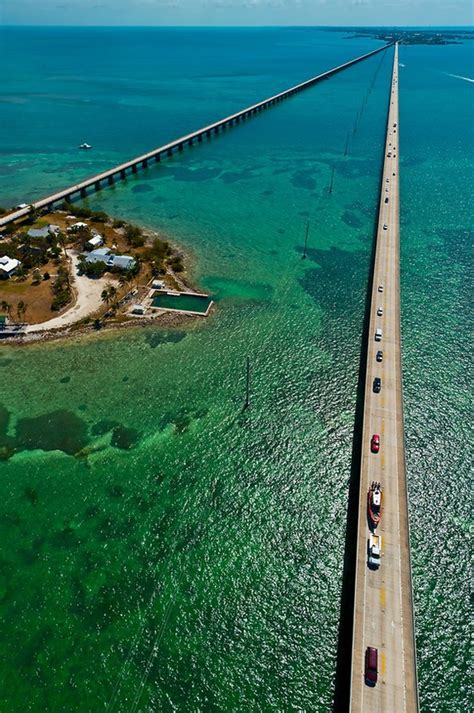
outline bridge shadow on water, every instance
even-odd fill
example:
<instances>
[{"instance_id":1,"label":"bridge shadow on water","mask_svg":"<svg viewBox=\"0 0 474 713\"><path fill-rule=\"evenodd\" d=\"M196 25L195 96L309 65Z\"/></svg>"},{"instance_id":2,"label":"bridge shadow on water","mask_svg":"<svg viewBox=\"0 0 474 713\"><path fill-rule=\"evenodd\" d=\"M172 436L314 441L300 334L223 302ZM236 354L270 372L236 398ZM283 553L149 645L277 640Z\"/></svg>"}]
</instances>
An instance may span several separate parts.
<instances>
[{"instance_id":1,"label":"bridge shadow on water","mask_svg":"<svg viewBox=\"0 0 474 713\"><path fill-rule=\"evenodd\" d=\"M373 235L364 312L357 386L355 413L346 523L343 571L337 651L337 658L332 713L345 713L349 711L350 701L351 669L355 583L355 567L357 552L357 538L362 437L367 359L367 345L369 337L370 315L377 237L378 220L380 208L380 194L379 196L373 230ZM381 167L379 185L381 184L383 171Z\"/></svg>"}]
</instances>

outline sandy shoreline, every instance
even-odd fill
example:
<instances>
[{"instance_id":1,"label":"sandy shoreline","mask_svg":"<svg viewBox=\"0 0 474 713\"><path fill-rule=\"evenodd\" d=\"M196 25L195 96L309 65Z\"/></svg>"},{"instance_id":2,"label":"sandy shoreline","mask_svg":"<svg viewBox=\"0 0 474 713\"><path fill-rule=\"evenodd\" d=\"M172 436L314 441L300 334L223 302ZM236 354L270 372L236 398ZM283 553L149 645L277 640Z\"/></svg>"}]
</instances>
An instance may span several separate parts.
<instances>
[{"instance_id":1,"label":"sandy shoreline","mask_svg":"<svg viewBox=\"0 0 474 713\"><path fill-rule=\"evenodd\" d=\"M110 321L104 323L99 330L91 323L72 326L45 331L30 332L21 337L13 337L0 340L0 350L2 346L23 347L55 342L70 342L92 338L99 338L103 336L112 337L115 332L122 332L126 330L137 330L153 327L160 329L171 329L184 327L188 330L202 322L193 315L163 311L155 313L154 317L144 317L118 322Z\"/></svg>"}]
</instances>

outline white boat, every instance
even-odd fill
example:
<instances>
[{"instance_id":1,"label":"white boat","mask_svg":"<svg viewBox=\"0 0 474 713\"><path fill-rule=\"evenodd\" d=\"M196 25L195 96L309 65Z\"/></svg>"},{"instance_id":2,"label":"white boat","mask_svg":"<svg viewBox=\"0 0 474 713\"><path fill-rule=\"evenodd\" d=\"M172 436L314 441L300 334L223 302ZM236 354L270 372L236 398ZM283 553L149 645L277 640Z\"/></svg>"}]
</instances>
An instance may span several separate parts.
<instances>
[{"instance_id":1,"label":"white boat","mask_svg":"<svg viewBox=\"0 0 474 713\"><path fill-rule=\"evenodd\" d=\"M92 149L92 146L87 143L82 143L79 147L79 149L85 150Z\"/></svg>"}]
</instances>

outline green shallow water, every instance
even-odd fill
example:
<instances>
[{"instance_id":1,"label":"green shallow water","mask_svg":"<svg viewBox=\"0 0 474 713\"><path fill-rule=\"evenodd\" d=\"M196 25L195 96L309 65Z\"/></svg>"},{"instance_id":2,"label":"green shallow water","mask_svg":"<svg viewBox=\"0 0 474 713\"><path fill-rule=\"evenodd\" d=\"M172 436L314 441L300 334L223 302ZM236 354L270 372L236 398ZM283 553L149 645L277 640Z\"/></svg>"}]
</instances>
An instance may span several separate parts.
<instances>
[{"instance_id":1,"label":"green shallow water","mask_svg":"<svg viewBox=\"0 0 474 713\"><path fill-rule=\"evenodd\" d=\"M390 74L390 58L375 57L202 147L198 147L90 199L89 205L150 225L176 238L192 252L196 283L216 300L216 312L190 329L151 328L23 349L2 348L0 363L9 385L2 397L0 439L2 476L0 598L3 615L1 711L219 711L330 710L333 698L347 500L360 349ZM449 209L454 195L460 206L465 199L454 138L438 146L428 162L416 116L433 95L419 96L420 74L408 65L436 67L437 55L417 55L420 49L406 48L401 121L403 254L402 259L405 408L422 710L460 710L469 700L463 673L467 659L465 587L445 546L448 534L459 556L457 567L467 566L466 522L447 498L447 484L455 471L461 487L467 487L467 457L449 427L469 410L462 335L468 327L462 277L469 258L468 225ZM372 88L347 158L341 154L365 93ZM251 358L251 408L243 412L246 355ZM420 209L427 174L438 199ZM451 103L453 115L466 104L461 84ZM301 259L307 219L311 227L307 261ZM331 171L336 164L334 192L327 194ZM439 177L441 164L451 187L446 191ZM328 540L341 540L341 548L328 548ZM455 119L446 112L444 129ZM451 372L461 386L453 391Z\"/></svg>"}]
</instances>

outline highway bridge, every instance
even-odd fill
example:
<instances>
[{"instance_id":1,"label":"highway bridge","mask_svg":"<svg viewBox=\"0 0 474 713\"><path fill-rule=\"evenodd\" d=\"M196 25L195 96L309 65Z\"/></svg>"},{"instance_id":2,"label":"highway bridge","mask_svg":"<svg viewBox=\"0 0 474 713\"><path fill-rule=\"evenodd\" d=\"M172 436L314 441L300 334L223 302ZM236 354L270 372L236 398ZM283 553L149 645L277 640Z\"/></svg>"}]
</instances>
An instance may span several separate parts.
<instances>
[{"instance_id":1,"label":"highway bridge","mask_svg":"<svg viewBox=\"0 0 474 713\"><path fill-rule=\"evenodd\" d=\"M398 45L395 45L380 201L368 338L361 458L351 673L350 708L352 713L415 713L419 711L409 538L408 505L405 466L400 334L399 227L399 129L398 106ZM368 543L370 523L368 518L367 493L372 481L379 482L383 489L383 514L375 533L382 536L382 557L379 569L368 568ZM365 678L365 658L367 646L378 650L378 679L375 686L367 685ZM371 440L374 433L380 437L380 448L378 454L371 451ZM375 378L381 378L381 390L377 394L374 390ZM383 332L380 341L374 340L377 328Z\"/></svg>"},{"instance_id":2,"label":"highway bridge","mask_svg":"<svg viewBox=\"0 0 474 713\"><path fill-rule=\"evenodd\" d=\"M388 44L338 66L235 113L159 147L99 174L95 175L55 193L40 199L25 207L11 212L0 218L0 228L11 222L27 216L33 210L51 210L55 204L76 198L86 197L88 189L99 190L105 185L113 185L116 180L126 179L127 174L136 173L141 168L146 168L150 162L159 162L163 159L172 156L175 151L182 152L186 146L190 147L196 142L202 142L204 138L208 139L229 127L233 126L320 82L386 49L392 45Z\"/></svg>"}]
</instances>

